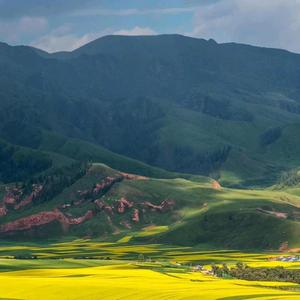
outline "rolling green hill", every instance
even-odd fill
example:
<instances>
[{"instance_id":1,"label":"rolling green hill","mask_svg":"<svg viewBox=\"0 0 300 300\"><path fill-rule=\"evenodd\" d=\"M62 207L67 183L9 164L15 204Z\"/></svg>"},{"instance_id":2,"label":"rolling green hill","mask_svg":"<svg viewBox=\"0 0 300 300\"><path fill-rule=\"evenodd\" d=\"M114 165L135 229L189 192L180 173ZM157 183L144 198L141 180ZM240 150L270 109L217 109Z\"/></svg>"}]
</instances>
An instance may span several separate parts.
<instances>
[{"instance_id":1,"label":"rolling green hill","mask_svg":"<svg viewBox=\"0 0 300 300\"><path fill-rule=\"evenodd\" d=\"M78 237L83 238L98 238L109 241L121 241L135 243L155 242L182 245L209 245L214 248L249 249L278 249L283 243L288 242L290 247L299 247L300 213L298 196L287 193L283 190L238 190L220 187L214 180L204 177L196 177L189 179L159 179L128 174L120 172L102 164L92 164L85 169L70 168L53 175L48 175L26 184L11 185L1 189L0 222L0 238L5 239L61 239Z\"/></svg>"}]
</instances>

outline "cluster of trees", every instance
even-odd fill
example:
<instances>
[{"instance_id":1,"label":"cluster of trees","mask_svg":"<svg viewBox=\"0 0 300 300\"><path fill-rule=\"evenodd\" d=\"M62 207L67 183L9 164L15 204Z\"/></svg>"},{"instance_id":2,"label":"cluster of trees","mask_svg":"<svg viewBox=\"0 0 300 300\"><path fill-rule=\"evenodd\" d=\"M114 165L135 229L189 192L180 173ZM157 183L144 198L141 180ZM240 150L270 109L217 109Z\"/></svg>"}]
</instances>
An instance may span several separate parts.
<instances>
[{"instance_id":1,"label":"cluster of trees","mask_svg":"<svg viewBox=\"0 0 300 300\"><path fill-rule=\"evenodd\" d=\"M300 270L292 270L286 269L282 267L268 268L265 267L261 268L256 268L250 267L242 263L237 263L235 267L229 268L225 263L221 266L212 265L212 271L215 276L225 278L234 278L253 281L272 281L289 282L300 283Z\"/></svg>"},{"instance_id":2,"label":"cluster of trees","mask_svg":"<svg viewBox=\"0 0 300 300\"><path fill-rule=\"evenodd\" d=\"M34 150L28 150L24 148L18 146L14 146L0 140L0 182L6 183L16 181L21 181L37 173L44 171L52 166L52 162L51 158L47 155L40 151Z\"/></svg>"},{"instance_id":3,"label":"cluster of trees","mask_svg":"<svg viewBox=\"0 0 300 300\"><path fill-rule=\"evenodd\" d=\"M213 171L219 168L227 159L230 153L231 149L232 149L230 145L224 145L213 151L208 152L198 153L188 147L175 147L173 153L172 157L176 164L173 170L176 171L183 171L189 173L193 173L200 169L202 174L209 174ZM170 165L168 169L172 169Z\"/></svg>"},{"instance_id":4,"label":"cluster of trees","mask_svg":"<svg viewBox=\"0 0 300 300\"><path fill-rule=\"evenodd\" d=\"M298 169L293 169L295 170L286 171L288 172L283 172L279 180L279 182L278 187L281 188L288 186L294 186L299 184L300 182L300 173Z\"/></svg>"},{"instance_id":5,"label":"cluster of trees","mask_svg":"<svg viewBox=\"0 0 300 300\"><path fill-rule=\"evenodd\" d=\"M74 163L72 165L58 169L57 169L50 174L45 175L29 180L23 184L23 189L25 193L31 190L33 184L40 184L44 187L41 192L33 201L35 203L39 203L47 201L53 198L57 195L62 192L62 190L71 185L85 175L87 170L89 166L87 163Z\"/></svg>"}]
</instances>

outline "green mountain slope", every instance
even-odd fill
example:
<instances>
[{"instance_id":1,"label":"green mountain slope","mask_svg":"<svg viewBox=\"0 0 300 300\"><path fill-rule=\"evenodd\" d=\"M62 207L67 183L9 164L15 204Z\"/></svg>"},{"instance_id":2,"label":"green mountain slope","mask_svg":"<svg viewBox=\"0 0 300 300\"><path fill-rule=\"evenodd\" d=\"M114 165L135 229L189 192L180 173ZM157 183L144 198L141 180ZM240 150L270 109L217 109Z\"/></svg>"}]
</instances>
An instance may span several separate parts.
<instances>
[{"instance_id":1,"label":"green mountain slope","mask_svg":"<svg viewBox=\"0 0 300 300\"><path fill-rule=\"evenodd\" d=\"M0 114L1 118L0 137L10 143L37 149L54 148L44 139L44 132L84 141L101 146L114 152L171 171L207 175L217 178L225 185L270 185L278 179L280 173L296 166L300 158L295 135L298 127L300 115L300 56L283 50L269 49L231 43L224 44L176 35L164 35L149 37L132 37L108 36L95 41L72 52L48 54L29 47L12 47L0 43ZM63 154L68 156L73 151L65 148ZM97 155L90 155L91 160L98 161Z\"/></svg>"},{"instance_id":2,"label":"green mountain slope","mask_svg":"<svg viewBox=\"0 0 300 300\"><path fill-rule=\"evenodd\" d=\"M230 43L226 44L174 35L164 35L149 37L132 37L110 36L102 38L71 52L49 54L30 47L12 47L0 42L0 239L40 239L74 237L91 237L103 240L119 240L137 243L147 241L187 245L208 244L214 247L237 248L278 249L282 243L288 242L291 247L299 247L299 176L300 154L298 142L300 118L300 55L281 50L262 48Z\"/></svg>"}]
</instances>

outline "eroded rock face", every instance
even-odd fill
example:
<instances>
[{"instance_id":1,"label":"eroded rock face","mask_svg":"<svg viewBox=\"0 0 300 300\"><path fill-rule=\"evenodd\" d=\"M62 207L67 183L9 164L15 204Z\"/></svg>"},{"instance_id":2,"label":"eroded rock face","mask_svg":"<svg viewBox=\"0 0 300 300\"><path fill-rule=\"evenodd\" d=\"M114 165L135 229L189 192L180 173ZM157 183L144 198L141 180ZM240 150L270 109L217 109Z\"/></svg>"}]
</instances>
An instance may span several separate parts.
<instances>
[{"instance_id":1,"label":"eroded rock face","mask_svg":"<svg viewBox=\"0 0 300 300\"><path fill-rule=\"evenodd\" d=\"M17 210L28 205L37 197L38 197L41 192L44 186L36 184L32 184L32 190L31 194L24 198L23 197L23 190L19 188L11 188L13 189L7 188L6 190L6 194L3 199L2 204L6 209L6 214L12 206L14 210Z\"/></svg>"},{"instance_id":2,"label":"eroded rock face","mask_svg":"<svg viewBox=\"0 0 300 300\"><path fill-rule=\"evenodd\" d=\"M121 181L124 178L120 177L111 177L109 176L105 178L101 183L97 183L94 189L93 190L93 194L96 195L105 190L110 188L111 186L117 182Z\"/></svg>"},{"instance_id":3,"label":"eroded rock face","mask_svg":"<svg viewBox=\"0 0 300 300\"><path fill-rule=\"evenodd\" d=\"M91 219L94 215L94 212L91 210L89 210L85 213L86 214L80 217L67 219L68 224L73 225L78 225L86 221Z\"/></svg>"},{"instance_id":4,"label":"eroded rock face","mask_svg":"<svg viewBox=\"0 0 300 300\"><path fill-rule=\"evenodd\" d=\"M5 206L6 205L2 205L1 207L0 205L0 217L5 216L7 214L7 210Z\"/></svg>"},{"instance_id":5,"label":"eroded rock face","mask_svg":"<svg viewBox=\"0 0 300 300\"><path fill-rule=\"evenodd\" d=\"M165 200L158 204L154 204L149 201L142 202L138 201L134 202L122 196L119 200L110 200L110 195L114 196L113 192L108 194L114 184L123 180L146 180L146 177L125 173L120 173L114 177L108 176L91 188L83 191L78 191L75 199L67 201L51 211L44 211L3 224L0 228L0 233L4 233L13 234L18 231L24 231L55 222L61 225L63 230L67 231L70 225L79 225L87 220L91 219L96 214L104 214L104 222L116 228L120 225L124 228L130 229L133 224L137 224L141 222L148 213L153 212L163 213L172 209L175 205L174 200ZM32 185L32 191L28 196L24 195L22 189L17 188L13 189L8 189L6 195L0 203L0 217L6 215L11 210L17 210L27 206L34 201L35 197L39 197L44 187L40 185ZM70 208L77 206L84 207L94 202L95 207L93 211L89 210L82 216L76 218L72 216ZM124 215L117 217L116 214Z\"/></svg>"},{"instance_id":6,"label":"eroded rock face","mask_svg":"<svg viewBox=\"0 0 300 300\"><path fill-rule=\"evenodd\" d=\"M17 210L21 208L30 204L34 198L34 193L31 194L19 203L15 205L14 204L14 209Z\"/></svg>"},{"instance_id":7,"label":"eroded rock face","mask_svg":"<svg viewBox=\"0 0 300 300\"><path fill-rule=\"evenodd\" d=\"M100 199L98 199L93 202L95 203L97 208L101 211L104 211L110 215L113 215L113 208Z\"/></svg>"},{"instance_id":8,"label":"eroded rock face","mask_svg":"<svg viewBox=\"0 0 300 300\"><path fill-rule=\"evenodd\" d=\"M0 226L0 232L3 233L15 231L22 231L31 229L31 228L48 224L54 221L58 221L62 226L63 229L66 230L68 229L69 225L77 225L83 223L83 222L92 218L94 214L90 209L84 216L76 218L69 218L63 214L59 209L53 209L55 210L42 212L22 218L12 222L10 222Z\"/></svg>"},{"instance_id":9,"label":"eroded rock face","mask_svg":"<svg viewBox=\"0 0 300 300\"><path fill-rule=\"evenodd\" d=\"M122 214L124 213L126 208L131 208L133 207L133 203L126 199L127 198L122 197L121 199L117 201L117 209L118 213Z\"/></svg>"},{"instance_id":10,"label":"eroded rock face","mask_svg":"<svg viewBox=\"0 0 300 300\"><path fill-rule=\"evenodd\" d=\"M160 205L156 205L151 203L152 202L146 201L143 204L145 207L150 209L154 211L164 212L168 210L173 208L175 205L175 201L173 200L163 200Z\"/></svg>"},{"instance_id":11,"label":"eroded rock face","mask_svg":"<svg viewBox=\"0 0 300 300\"><path fill-rule=\"evenodd\" d=\"M147 177L138 175L132 174L121 172L120 174L124 179L131 180L146 180L150 178Z\"/></svg>"},{"instance_id":12,"label":"eroded rock face","mask_svg":"<svg viewBox=\"0 0 300 300\"><path fill-rule=\"evenodd\" d=\"M222 188L219 182L215 180L212 182L212 188L218 190Z\"/></svg>"},{"instance_id":13,"label":"eroded rock face","mask_svg":"<svg viewBox=\"0 0 300 300\"><path fill-rule=\"evenodd\" d=\"M257 208L256 210L262 213L266 214L271 215L280 219L287 219L288 217L288 213L284 212L273 211L265 210L261 208Z\"/></svg>"},{"instance_id":14,"label":"eroded rock face","mask_svg":"<svg viewBox=\"0 0 300 300\"><path fill-rule=\"evenodd\" d=\"M14 196L10 194L8 194L4 196L3 202L4 204L13 205L17 202L17 197Z\"/></svg>"},{"instance_id":15,"label":"eroded rock face","mask_svg":"<svg viewBox=\"0 0 300 300\"><path fill-rule=\"evenodd\" d=\"M139 215L139 210L138 209L134 209L133 213L132 220L134 223L139 223L140 220Z\"/></svg>"}]
</instances>

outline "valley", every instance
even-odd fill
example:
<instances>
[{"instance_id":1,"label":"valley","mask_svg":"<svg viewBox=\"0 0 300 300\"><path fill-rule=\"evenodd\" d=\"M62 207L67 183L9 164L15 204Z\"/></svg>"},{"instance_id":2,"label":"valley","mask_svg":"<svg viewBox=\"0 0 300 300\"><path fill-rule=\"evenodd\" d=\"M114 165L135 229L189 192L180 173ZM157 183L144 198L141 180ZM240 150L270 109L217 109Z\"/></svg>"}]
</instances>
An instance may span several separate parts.
<instances>
[{"instance_id":1,"label":"valley","mask_svg":"<svg viewBox=\"0 0 300 300\"><path fill-rule=\"evenodd\" d=\"M300 243L300 150L299 146L300 110L300 55L283 50L258 47L235 43L224 43L172 34L153 36L105 36L69 52L48 53L30 46L12 46L0 42L0 299L204 299L235 300L258 299L267 300L300 298L299 263Z\"/></svg>"}]
</instances>

